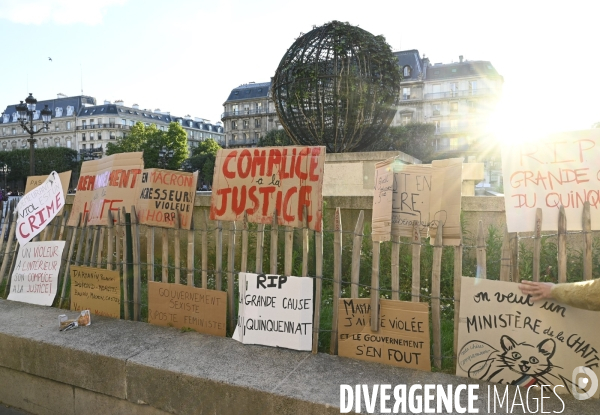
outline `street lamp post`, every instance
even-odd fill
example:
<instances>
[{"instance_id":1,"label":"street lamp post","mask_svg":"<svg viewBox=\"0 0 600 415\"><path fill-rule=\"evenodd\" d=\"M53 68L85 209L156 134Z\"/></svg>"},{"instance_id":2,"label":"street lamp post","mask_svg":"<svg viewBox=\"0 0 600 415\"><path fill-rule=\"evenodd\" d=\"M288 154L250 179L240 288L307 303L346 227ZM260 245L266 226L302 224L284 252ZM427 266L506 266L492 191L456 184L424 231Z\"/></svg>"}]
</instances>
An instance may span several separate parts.
<instances>
[{"instance_id":1,"label":"street lamp post","mask_svg":"<svg viewBox=\"0 0 600 415\"><path fill-rule=\"evenodd\" d=\"M11 168L5 163L4 163L0 170L3 174L4 178L4 192L8 191L7 190L7 175L11 172Z\"/></svg>"},{"instance_id":2,"label":"street lamp post","mask_svg":"<svg viewBox=\"0 0 600 415\"><path fill-rule=\"evenodd\" d=\"M159 151L159 163L161 168L166 169L170 160L173 156L175 151L171 150L167 150L167 148L166 147L162 147Z\"/></svg>"},{"instance_id":3,"label":"street lamp post","mask_svg":"<svg viewBox=\"0 0 600 415\"><path fill-rule=\"evenodd\" d=\"M43 127L38 130L34 129L33 121L37 100L30 94L25 100L24 104L22 100L16 107L18 115L18 120L21 126L30 136L28 140L30 147L30 175L35 176L35 162L34 145L36 141L34 135L48 129L48 127L51 122L51 111L46 104L40 113L42 118Z\"/></svg>"}]
</instances>

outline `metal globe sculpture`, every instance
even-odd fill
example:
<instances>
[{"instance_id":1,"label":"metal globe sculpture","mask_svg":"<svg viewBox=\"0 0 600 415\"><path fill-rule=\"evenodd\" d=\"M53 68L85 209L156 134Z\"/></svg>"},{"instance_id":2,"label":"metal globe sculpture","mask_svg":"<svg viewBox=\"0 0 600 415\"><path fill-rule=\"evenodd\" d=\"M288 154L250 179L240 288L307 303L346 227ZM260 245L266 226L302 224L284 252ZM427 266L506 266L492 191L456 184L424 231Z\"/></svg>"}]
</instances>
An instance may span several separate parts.
<instances>
[{"instance_id":1,"label":"metal globe sculpture","mask_svg":"<svg viewBox=\"0 0 600 415\"><path fill-rule=\"evenodd\" d=\"M384 134L396 112L395 104L399 93L401 74L397 60L383 36L375 36L364 30L346 23L332 21L299 37L283 56L273 78L271 91L277 113L284 128L293 141L301 145L324 145L328 152L338 153L364 150Z\"/></svg>"}]
</instances>

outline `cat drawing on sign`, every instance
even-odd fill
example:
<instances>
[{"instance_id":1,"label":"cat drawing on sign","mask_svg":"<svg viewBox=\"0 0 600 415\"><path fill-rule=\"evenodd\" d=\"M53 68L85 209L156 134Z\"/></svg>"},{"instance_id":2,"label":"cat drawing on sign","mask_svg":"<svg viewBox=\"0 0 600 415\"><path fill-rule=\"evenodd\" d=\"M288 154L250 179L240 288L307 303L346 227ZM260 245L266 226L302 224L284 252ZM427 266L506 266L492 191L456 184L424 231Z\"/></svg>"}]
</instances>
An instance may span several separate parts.
<instances>
[{"instance_id":1,"label":"cat drawing on sign","mask_svg":"<svg viewBox=\"0 0 600 415\"><path fill-rule=\"evenodd\" d=\"M487 349L490 353L482 359L471 364L467 371L469 377L496 383L516 385L526 387L543 384L552 385L558 383L549 378L560 379L550 372L555 366L551 361L556 349L556 342L550 338L543 340L535 346L524 342L519 343L507 335L503 335L500 340L501 350L497 350L485 343L477 341L468 342L463 348L470 347L470 349L481 348Z\"/></svg>"}]
</instances>

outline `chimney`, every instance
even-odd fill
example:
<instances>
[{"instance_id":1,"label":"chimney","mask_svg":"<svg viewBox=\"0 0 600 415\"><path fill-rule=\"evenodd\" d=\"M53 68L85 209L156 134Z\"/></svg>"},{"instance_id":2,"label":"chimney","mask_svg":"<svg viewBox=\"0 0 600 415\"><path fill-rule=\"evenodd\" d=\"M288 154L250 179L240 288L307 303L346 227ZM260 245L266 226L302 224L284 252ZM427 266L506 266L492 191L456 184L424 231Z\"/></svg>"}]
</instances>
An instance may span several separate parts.
<instances>
[{"instance_id":1,"label":"chimney","mask_svg":"<svg viewBox=\"0 0 600 415\"><path fill-rule=\"evenodd\" d=\"M115 104L121 106L122 106L124 105L124 101L119 99L120 100L115 100Z\"/></svg>"},{"instance_id":2,"label":"chimney","mask_svg":"<svg viewBox=\"0 0 600 415\"><path fill-rule=\"evenodd\" d=\"M464 62L463 61L463 55L460 55L459 58L460 63Z\"/></svg>"},{"instance_id":3,"label":"chimney","mask_svg":"<svg viewBox=\"0 0 600 415\"><path fill-rule=\"evenodd\" d=\"M132 105L132 108L137 110L138 108L139 110L139 105L136 103Z\"/></svg>"},{"instance_id":4,"label":"chimney","mask_svg":"<svg viewBox=\"0 0 600 415\"><path fill-rule=\"evenodd\" d=\"M112 103L108 100L104 100L104 104L107 105Z\"/></svg>"}]
</instances>

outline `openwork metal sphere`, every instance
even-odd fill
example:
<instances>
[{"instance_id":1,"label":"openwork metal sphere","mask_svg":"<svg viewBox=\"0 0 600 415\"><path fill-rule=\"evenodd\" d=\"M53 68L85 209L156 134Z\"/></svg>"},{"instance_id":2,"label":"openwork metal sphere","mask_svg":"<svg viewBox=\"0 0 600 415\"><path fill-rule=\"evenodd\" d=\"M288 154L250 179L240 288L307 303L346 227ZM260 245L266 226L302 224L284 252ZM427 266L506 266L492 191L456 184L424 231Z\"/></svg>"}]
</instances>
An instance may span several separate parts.
<instances>
[{"instance_id":1,"label":"openwork metal sphere","mask_svg":"<svg viewBox=\"0 0 600 415\"><path fill-rule=\"evenodd\" d=\"M364 30L346 23L332 21L299 37L283 56L272 81L272 95L279 118L288 135L299 145L325 145L328 152L338 153L343 152L361 151L380 138L387 129L396 111L395 104L399 93L401 74L397 60L383 36L375 36Z\"/></svg>"}]
</instances>

